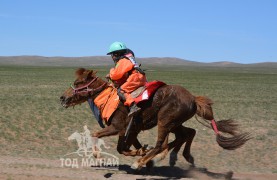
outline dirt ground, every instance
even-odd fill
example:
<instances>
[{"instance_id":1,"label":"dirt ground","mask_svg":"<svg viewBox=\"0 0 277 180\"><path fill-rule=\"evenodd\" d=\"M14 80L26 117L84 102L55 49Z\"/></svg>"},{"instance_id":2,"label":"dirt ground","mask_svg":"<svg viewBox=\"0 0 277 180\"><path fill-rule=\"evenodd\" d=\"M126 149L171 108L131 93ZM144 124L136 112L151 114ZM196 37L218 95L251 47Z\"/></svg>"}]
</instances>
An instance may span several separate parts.
<instances>
[{"instance_id":1,"label":"dirt ground","mask_svg":"<svg viewBox=\"0 0 277 180\"><path fill-rule=\"evenodd\" d=\"M0 179L5 179L9 180L16 179L26 180L32 179L41 180L56 179L60 180L73 179L116 179L120 180L127 179L125 180L138 179L199 179L205 179L203 180L215 179L252 180L264 180L277 179L277 174L269 174L247 173L225 172L211 172L204 168L189 167L173 167L165 166L155 167L149 172L144 168L139 172L135 172L131 169L129 165L119 165L119 167L114 169L103 169L88 167L71 168L67 167L62 167L60 160L54 160L35 158L9 157L11 156L0 156Z\"/></svg>"}]
</instances>

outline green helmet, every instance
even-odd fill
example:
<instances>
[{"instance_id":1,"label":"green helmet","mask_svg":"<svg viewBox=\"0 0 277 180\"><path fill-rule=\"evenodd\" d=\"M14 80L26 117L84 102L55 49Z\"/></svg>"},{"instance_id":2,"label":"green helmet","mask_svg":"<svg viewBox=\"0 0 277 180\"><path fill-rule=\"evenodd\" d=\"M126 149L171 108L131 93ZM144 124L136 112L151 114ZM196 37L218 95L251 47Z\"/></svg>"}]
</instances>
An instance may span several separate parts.
<instances>
[{"instance_id":1,"label":"green helmet","mask_svg":"<svg viewBox=\"0 0 277 180\"><path fill-rule=\"evenodd\" d=\"M113 54L111 53L122 50L127 50L127 48L125 44L121 42L115 42L111 44L109 48L109 53L108 51L107 55Z\"/></svg>"}]
</instances>

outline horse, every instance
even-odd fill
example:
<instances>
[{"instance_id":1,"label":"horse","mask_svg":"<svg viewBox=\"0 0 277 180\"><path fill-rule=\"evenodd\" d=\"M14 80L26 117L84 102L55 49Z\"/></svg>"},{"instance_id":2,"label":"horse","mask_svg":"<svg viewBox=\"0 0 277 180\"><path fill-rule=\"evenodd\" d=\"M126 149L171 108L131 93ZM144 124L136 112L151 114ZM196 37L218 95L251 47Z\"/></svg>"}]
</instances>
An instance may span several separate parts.
<instances>
[{"instance_id":1,"label":"horse","mask_svg":"<svg viewBox=\"0 0 277 180\"><path fill-rule=\"evenodd\" d=\"M76 131L77 132L72 133L68 138L69 141L74 140L76 140L78 145L78 150L76 152L79 156L83 156L80 154L82 150L86 153L88 149L87 148L86 144L85 144L81 134Z\"/></svg>"},{"instance_id":2,"label":"horse","mask_svg":"<svg viewBox=\"0 0 277 180\"><path fill-rule=\"evenodd\" d=\"M207 126L215 131L216 139L219 146L227 150L234 150L242 146L251 138L249 133L238 133L238 124L233 120L225 120L215 121L212 108L212 100L204 96L195 96L183 87L178 85L164 85L157 89L153 96L146 102L139 104L142 109L141 113L137 115L143 122L131 127L128 138L125 142L124 135L130 119L127 115L129 109L122 103L119 104L117 109L113 114L107 127L93 134L93 136L100 137L115 135L119 136L118 140L117 151L121 154L132 156L140 155L143 156L133 163L132 168L139 170L145 165L151 167L153 164L153 158L159 156L163 159L169 151L173 149L170 155L171 166L175 164L177 154L184 143L183 157L194 166L194 159L190 152L191 144L196 133L195 129L183 126L184 122L190 119L194 116L199 116L212 126ZM105 89L108 88L108 83L104 80L98 77L94 71L82 68L75 71L76 79L73 86L67 89L60 98L61 104L65 108L86 102L89 98L94 99ZM155 147L147 152L142 150L129 150L130 146L138 142L137 137L138 133L142 130L148 130L158 125L158 135ZM170 133L175 134L175 138L172 142L168 143L168 137ZM229 136L221 134L226 132Z\"/></svg>"},{"instance_id":3,"label":"horse","mask_svg":"<svg viewBox=\"0 0 277 180\"><path fill-rule=\"evenodd\" d=\"M106 145L103 139L100 139L96 137L88 137L88 138L83 135L83 133L79 133L76 131L68 137L68 139L69 141L74 140L76 140L78 145L78 150L75 152L80 156L82 156L81 153L83 151L85 152L85 156L89 156L86 153L91 151L92 153L93 154L98 153L97 157L100 157L99 152L103 151L102 150L101 146L102 146L107 149L108 149L111 147Z\"/></svg>"}]
</instances>

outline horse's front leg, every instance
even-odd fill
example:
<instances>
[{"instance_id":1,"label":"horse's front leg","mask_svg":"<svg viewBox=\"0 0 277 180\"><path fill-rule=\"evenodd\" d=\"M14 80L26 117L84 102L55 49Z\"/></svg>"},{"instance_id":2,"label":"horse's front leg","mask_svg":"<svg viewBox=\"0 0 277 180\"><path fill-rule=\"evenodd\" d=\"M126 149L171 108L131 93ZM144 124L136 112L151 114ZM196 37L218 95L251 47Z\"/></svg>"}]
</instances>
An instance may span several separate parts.
<instances>
[{"instance_id":1,"label":"horse's front leg","mask_svg":"<svg viewBox=\"0 0 277 180\"><path fill-rule=\"evenodd\" d=\"M133 142L133 146L137 149L139 149L143 147L137 138L137 136Z\"/></svg>"},{"instance_id":2,"label":"horse's front leg","mask_svg":"<svg viewBox=\"0 0 277 180\"><path fill-rule=\"evenodd\" d=\"M124 154L126 156L144 156L150 149L149 150L148 146L142 146L138 140L137 137L138 133L130 133L127 139L126 140L124 136L119 136L117 148L117 150L120 154ZM130 146L132 145L137 149L135 150L130 150Z\"/></svg>"},{"instance_id":3,"label":"horse's front leg","mask_svg":"<svg viewBox=\"0 0 277 180\"><path fill-rule=\"evenodd\" d=\"M148 147L150 146L146 145L138 149L134 150L130 150L130 149L127 151L123 151L122 154L124 154L126 156L142 156L146 155L149 151L153 149L153 147Z\"/></svg>"},{"instance_id":4,"label":"horse's front leg","mask_svg":"<svg viewBox=\"0 0 277 180\"><path fill-rule=\"evenodd\" d=\"M119 129L118 131L113 125L109 125L111 126L108 126L99 131L95 133L92 133L92 136L95 137L99 138L107 136L117 135L119 133Z\"/></svg>"}]
</instances>

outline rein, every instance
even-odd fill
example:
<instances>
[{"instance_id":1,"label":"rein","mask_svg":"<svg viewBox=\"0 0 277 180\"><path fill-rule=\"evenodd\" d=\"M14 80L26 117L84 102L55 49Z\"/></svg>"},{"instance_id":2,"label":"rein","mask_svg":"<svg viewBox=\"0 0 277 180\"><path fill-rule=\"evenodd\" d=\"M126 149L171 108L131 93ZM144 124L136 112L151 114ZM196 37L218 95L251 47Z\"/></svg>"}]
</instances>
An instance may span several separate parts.
<instances>
[{"instance_id":1,"label":"rein","mask_svg":"<svg viewBox=\"0 0 277 180\"><path fill-rule=\"evenodd\" d=\"M90 85L98 79L98 77L96 77L93 79L87 84L83 86L76 88L71 84L70 86L73 90L73 92L74 90L73 95L83 94L86 93L84 94L89 94L100 91L107 83L106 82L102 84L102 85L95 89L91 88L89 88Z\"/></svg>"}]
</instances>

